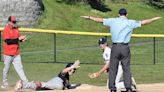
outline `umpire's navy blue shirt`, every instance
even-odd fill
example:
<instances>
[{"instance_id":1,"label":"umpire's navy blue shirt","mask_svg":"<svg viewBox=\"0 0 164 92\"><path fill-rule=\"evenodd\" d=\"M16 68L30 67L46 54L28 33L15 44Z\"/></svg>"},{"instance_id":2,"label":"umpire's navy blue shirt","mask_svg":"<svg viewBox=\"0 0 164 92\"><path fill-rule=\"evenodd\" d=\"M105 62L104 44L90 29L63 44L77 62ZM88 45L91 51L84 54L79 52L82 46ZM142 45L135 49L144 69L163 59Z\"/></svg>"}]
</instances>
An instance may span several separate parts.
<instances>
[{"instance_id":1,"label":"umpire's navy blue shirt","mask_svg":"<svg viewBox=\"0 0 164 92\"><path fill-rule=\"evenodd\" d=\"M133 31L133 29L138 28L136 27L141 27L141 21L131 20L127 19L127 17L123 16L121 16L117 18L113 18L103 19L103 25L110 27L110 31L112 35L112 42L115 43L129 43L131 36L131 35Z\"/></svg>"}]
</instances>

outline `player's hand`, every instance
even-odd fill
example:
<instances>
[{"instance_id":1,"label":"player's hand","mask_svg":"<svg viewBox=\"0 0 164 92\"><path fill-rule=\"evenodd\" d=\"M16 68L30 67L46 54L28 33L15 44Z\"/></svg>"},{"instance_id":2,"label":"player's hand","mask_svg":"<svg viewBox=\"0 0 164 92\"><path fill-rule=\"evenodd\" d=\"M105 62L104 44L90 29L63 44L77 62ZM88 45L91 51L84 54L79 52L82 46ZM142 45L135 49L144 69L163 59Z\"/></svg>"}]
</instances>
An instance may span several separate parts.
<instances>
[{"instance_id":1,"label":"player's hand","mask_svg":"<svg viewBox=\"0 0 164 92\"><path fill-rule=\"evenodd\" d=\"M151 19L153 20L157 20L163 17L155 17Z\"/></svg>"},{"instance_id":2,"label":"player's hand","mask_svg":"<svg viewBox=\"0 0 164 92\"><path fill-rule=\"evenodd\" d=\"M20 36L18 39L23 42L27 40L26 35L22 35L24 36Z\"/></svg>"},{"instance_id":3,"label":"player's hand","mask_svg":"<svg viewBox=\"0 0 164 92\"><path fill-rule=\"evenodd\" d=\"M163 18L161 17L154 17L157 19Z\"/></svg>"},{"instance_id":4,"label":"player's hand","mask_svg":"<svg viewBox=\"0 0 164 92\"><path fill-rule=\"evenodd\" d=\"M90 19L90 16L81 16L81 17L86 19Z\"/></svg>"},{"instance_id":5,"label":"player's hand","mask_svg":"<svg viewBox=\"0 0 164 92\"><path fill-rule=\"evenodd\" d=\"M99 77L101 74L98 72L94 73L88 74L89 78L91 78L91 79Z\"/></svg>"},{"instance_id":6,"label":"player's hand","mask_svg":"<svg viewBox=\"0 0 164 92\"><path fill-rule=\"evenodd\" d=\"M76 69L80 67L80 61L78 60L76 60L72 66L72 67Z\"/></svg>"}]
</instances>

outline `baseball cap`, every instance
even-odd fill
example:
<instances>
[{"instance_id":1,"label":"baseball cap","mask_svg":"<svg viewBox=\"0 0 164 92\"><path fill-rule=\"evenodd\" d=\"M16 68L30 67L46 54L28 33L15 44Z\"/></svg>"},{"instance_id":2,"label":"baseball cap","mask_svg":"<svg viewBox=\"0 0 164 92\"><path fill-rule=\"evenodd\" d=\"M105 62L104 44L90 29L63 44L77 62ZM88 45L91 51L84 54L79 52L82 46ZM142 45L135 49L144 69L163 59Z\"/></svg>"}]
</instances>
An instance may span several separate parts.
<instances>
[{"instance_id":1,"label":"baseball cap","mask_svg":"<svg viewBox=\"0 0 164 92\"><path fill-rule=\"evenodd\" d=\"M119 11L119 14L122 15L126 15L127 14L127 10L125 8L121 8Z\"/></svg>"},{"instance_id":2,"label":"baseball cap","mask_svg":"<svg viewBox=\"0 0 164 92\"><path fill-rule=\"evenodd\" d=\"M98 44L103 44L107 43L107 39L103 37L101 38L99 38Z\"/></svg>"},{"instance_id":3,"label":"baseball cap","mask_svg":"<svg viewBox=\"0 0 164 92\"><path fill-rule=\"evenodd\" d=\"M14 16L10 16L11 21L14 22L16 21L16 17Z\"/></svg>"},{"instance_id":4,"label":"baseball cap","mask_svg":"<svg viewBox=\"0 0 164 92\"><path fill-rule=\"evenodd\" d=\"M14 16L10 16L8 19L8 21L13 22L17 22L16 19L16 17Z\"/></svg>"}]
</instances>

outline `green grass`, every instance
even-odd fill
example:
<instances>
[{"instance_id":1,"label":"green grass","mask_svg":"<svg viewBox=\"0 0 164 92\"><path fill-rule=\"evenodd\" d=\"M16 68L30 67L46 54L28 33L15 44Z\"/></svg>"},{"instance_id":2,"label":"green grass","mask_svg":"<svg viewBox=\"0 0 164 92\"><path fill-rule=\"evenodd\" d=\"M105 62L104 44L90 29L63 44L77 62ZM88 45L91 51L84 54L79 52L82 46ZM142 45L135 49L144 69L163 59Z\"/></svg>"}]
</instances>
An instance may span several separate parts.
<instances>
[{"instance_id":1,"label":"green grass","mask_svg":"<svg viewBox=\"0 0 164 92\"><path fill-rule=\"evenodd\" d=\"M69 5L62 3L57 3L56 0L43 0L45 7L45 12L38 22L38 25L34 26L37 28L66 30L73 31L77 31L100 32L108 32L107 28L98 23L80 18L81 15L90 15L100 17L116 17L119 9L123 7L127 8L130 19L136 19L138 20L150 18L155 16L159 16L164 17L164 14L163 10L157 10L152 7L147 5L142 2L128 2L128 4L121 4L111 3L110 1L106 0L106 5L113 10L111 12L103 13L99 11L91 9L88 5L82 4L73 5ZM26 73L29 80L37 80L46 81L50 79L61 71L65 66L64 64L50 63L29 63L32 62L54 62L54 34L32 33L22 33L28 35L28 42L21 44L21 50L24 69ZM152 38L132 38L131 43L131 48L132 58L131 63L132 63L131 67L132 73L138 83L149 83L164 82L164 72L161 70L164 70L163 56L164 48L163 38L157 39L156 46L156 60L157 64L153 66L153 45ZM56 47L57 51L56 53L57 61L64 62L72 62L78 58L82 63L98 63L103 64L103 60L101 56L101 50L99 49L97 44L98 36L92 36L68 35L56 34ZM98 70L103 66L101 65L82 64L81 67L72 78L72 82L79 83L85 83L97 85L106 85L106 79L107 75L103 74L99 79L94 79L92 80L87 77L88 73L96 72ZM151 33L162 34L164 33L164 18L151 24L135 30L134 33L138 33L151 34ZM17 75L12 67L10 73L9 80L13 86L18 79ZM0 72L3 68L3 62L0 65ZM110 37L108 37L109 47L111 43Z\"/></svg>"},{"instance_id":2,"label":"green grass","mask_svg":"<svg viewBox=\"0 0 164 92\"><path fill-rule=\"evenodd\" d=\"M46 7L45 8L45 13L39 22L39 24L37 27L48 29L57 29L75 31L80 31L99 32L107 32L105 27L102 26L102 24L96 23L92 21L86 20L82 18L80 18L80 16L85 15L90 15L100 17L106 17L104 18L111 17L116 17L118 13L118 10L123 7L128 9L128 17L131 19L141 20L144 19L151 18L155 16L159 16L164 17L164 14L162 10L157 10L150 6L149 6L142 2L130 2L127 4L114 4L109 1L106 1L106 5L109 5L107 6L113 10L111 12L103 13L96 10L91 9L89 6L84 4L80 5L79 4L75 5L67 5L62 3L56 3L55 0L51 1L52 0L45 0L44 3ZM164 18L162 18L162 19L156 22L141 28L135 30L138 30L133 33L164 33L162 30L164 30L163 24Z\"/></svg>"},{"instance_id":3,"label":"green grass","mask_svg":"<svg viewBox=\"0 0 164 92\"><path fill-rule=\"evenodd\" d=\"M23 63L25 72L27 76L30 81L32 80L36 80L47 81L49 80L58 74L65 66L65 64L56 64L48 63L50 64L44 63L25 63L25 62ZM147 83L160 83L164 82L163 77L164 79L164 73L161 71L164 69L163 65L156 64L158 65L131 65L132 71L132 73L138 84ZM102 66L103 65L90 65L82 64L81 66L76 72L72 77L71 75L71 82L74 83L92 84L93 85L106 85L106 79L108 76L108 75L104 73L100 78L92 79L92 80L87 76L88 74L99 70ZM14 85L19 78L18 77L12 66L9 75L9 81L11 85ZM0 64L0 66L3 67L3 64ZM1 67L0 71L2 71L2 69Z\"/></svg>"}]
</instances>

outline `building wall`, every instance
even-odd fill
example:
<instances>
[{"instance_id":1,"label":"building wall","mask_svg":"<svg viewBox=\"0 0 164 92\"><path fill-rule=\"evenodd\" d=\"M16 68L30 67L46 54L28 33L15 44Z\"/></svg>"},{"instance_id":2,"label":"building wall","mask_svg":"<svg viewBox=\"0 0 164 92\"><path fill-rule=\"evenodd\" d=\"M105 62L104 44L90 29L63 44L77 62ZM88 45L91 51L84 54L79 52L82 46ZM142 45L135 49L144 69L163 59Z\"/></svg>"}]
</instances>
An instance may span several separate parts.
<instances>
[{"instance_id":1,"label":"building wall","mask_svg":"<svg viewBox=\"0 0 164 92\"><path fill-rule=\"evenodd\" d=\"M25 27L32 27L36 22L36 21L41 14L42 14L44 10L44 6L43 5L42 0L0 0L0 25L1 27L5 26L9 16L13 15L14 17L15 15L18 21L18 25L22 27L22 26Z\"/></svg>"}]
</instances>

